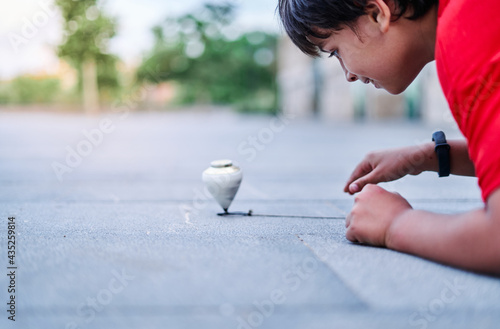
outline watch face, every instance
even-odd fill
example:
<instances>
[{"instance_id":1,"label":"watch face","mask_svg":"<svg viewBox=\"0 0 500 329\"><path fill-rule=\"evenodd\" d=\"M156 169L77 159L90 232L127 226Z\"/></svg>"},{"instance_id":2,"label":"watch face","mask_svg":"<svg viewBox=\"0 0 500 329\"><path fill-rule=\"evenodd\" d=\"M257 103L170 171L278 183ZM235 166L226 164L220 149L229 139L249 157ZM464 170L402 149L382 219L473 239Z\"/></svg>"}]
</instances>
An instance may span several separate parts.
<instances>
[{"instance_id":1,"label":"watch face","mask_svg":"<svg viewBox=\"0 0 500 329\"><path fill-rule=\"evenodd\" d=\"M446 143L446 139L445 135L443 131L435 131L432 136L432 140L436 142L436 144L441 144Z\"/></svg>"},{"instance_id":2,"label":"watch face","mask_svg":"<svg viewBox=\"0 0 500 329\"><path fill-rule=\"evenodd\" d=\"M435 141L435 151L437 155L439 169L438 173L439 177L445 177L449 176L450 172L450 158L449 153L450 147L446 140L445 135L442 131L438 131L433 133L432 140Z\"/></svg>"}]
</instances>

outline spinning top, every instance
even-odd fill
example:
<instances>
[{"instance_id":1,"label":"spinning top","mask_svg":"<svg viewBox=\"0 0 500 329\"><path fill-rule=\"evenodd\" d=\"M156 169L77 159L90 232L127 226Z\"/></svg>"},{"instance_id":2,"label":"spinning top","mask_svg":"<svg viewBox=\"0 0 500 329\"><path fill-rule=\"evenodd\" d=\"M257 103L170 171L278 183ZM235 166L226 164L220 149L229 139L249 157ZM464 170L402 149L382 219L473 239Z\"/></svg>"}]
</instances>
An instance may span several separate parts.
<instances>
[{"instance_id":1,"label":"spinning top","mask_svg":"<svg viewBox=\"0 0 500 329\"><path fill-rule=\"evenodd\" d=\"M227 214L228 209L234 198L238 190L242 180L242 172L240 168L233 165L232 160L215 160L217 161L212 161L210 167L205 170L202 175L202 178L208 190L221 206Z\"/></svg>"}]
</instances>

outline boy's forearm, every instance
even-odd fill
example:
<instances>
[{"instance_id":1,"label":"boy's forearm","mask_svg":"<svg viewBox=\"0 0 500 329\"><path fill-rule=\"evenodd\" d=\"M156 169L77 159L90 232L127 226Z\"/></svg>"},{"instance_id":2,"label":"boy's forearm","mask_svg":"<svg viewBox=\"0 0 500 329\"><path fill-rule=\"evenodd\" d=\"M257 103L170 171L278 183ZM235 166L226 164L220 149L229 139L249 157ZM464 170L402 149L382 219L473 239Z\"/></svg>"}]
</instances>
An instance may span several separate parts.
<instances>
[{"instance_id":1,"label":"boy's forearm","mask_svg":"<svg viewBox=\"0 0 500 329\"><path fill-rule=\"evenodd\" d=\"M409 210L400 215L393 223L389 229L386 242L388 248L420 256L425 258L475 271L487 272L500 274L500 245L498 236L500 235L499 226L484 209L458 215L450 215L438 214L417 210Z\"/></svg>"},{"instance_id":2,"label":"boy's forearm","mask_svg":"<svg viewBox=\"0 0 500 329\"><path fill-rule=\"evenodd\" d=\"M451 140L447 142L450 146L450 164L451 174L466 176L475 176L475 168L469 156L467 142L464 140ZM427 158L423 166L422 171L433 171L437 172L439 168L437 157L434 148L434 143L430 142L425 144L421 148Z\"/></svg>"}]
</instances>

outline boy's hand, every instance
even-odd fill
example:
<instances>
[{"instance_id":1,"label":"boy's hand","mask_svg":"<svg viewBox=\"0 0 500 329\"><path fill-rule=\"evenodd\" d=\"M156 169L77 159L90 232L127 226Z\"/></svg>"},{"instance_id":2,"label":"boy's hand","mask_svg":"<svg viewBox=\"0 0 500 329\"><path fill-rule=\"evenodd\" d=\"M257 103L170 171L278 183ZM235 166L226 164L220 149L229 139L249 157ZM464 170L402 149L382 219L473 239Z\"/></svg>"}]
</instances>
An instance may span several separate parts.
<instances>
[{"instance_id":1,"label":"boy's hand","mask_svg":"<svg viewBox=\"0 0 500 329\"><path fill-rule=\"evenodd\" d=\"M381 151L368 154L355 169L348 180L344 188L344 192L353 194L361 191L366 184L374 184L396 180L408 174L417 175L423 171L428 170L429 162L431 162L434 153L433 144L424 144L421 145L396 149Z\"/></svg>"},{"instance_id":2,"label":"boy's hand","mask_svg":"<svg viewBox=\"0 0 500 329\"><path fill-rule=\"evenodd\" d=\"M360 194L356 196L354 205L350 213L346 219L346 229L347 227L346 237L349 241L356 242L378 246L387 246L389 228L398 216L412 208L406 200L398 194L389 192L378 186L369 184L365 186Z\"/></svg>"}]
</instances>

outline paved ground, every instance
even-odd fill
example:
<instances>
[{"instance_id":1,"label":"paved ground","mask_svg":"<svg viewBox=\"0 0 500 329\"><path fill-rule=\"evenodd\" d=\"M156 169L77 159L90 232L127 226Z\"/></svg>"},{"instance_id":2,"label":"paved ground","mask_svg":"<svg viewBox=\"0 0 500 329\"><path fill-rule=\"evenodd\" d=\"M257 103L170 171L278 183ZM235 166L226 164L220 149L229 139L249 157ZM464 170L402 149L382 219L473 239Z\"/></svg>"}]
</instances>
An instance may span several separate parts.
<instances>
[{"instance_id":1,"label":"paved ground","mask_svg":"<svg viewBox=\"0 0 500 329\"><path fill-rule=\"evenodd\" d=\"M344 216L352 206L352 198L342 193L343 184L352 168L368 150L426 142L435 128L410 123L374 124L333 124L293 119L241 116L224 112L115 114L94 118L73 115L0 113L0 165L1 271L7 273L7 217L16 217L16 323L7 320L8 276L0 274L1 328L293 328L497 328L500 321L500 280L452 268L389 250L351 244L344 238L344 220L290 218L220 218L217 204L207 197L201 182L201 173L213 159L226 158L235 160L245 170L243 184L231 209L283 215ZM443 212L458 212L481 206L475 179L457 177L438 179L436 174L430 173L385 185L409 198L415 207ZM460 136L452 126L445 128L449 136Z\"/></svg>"}]
</instances>

